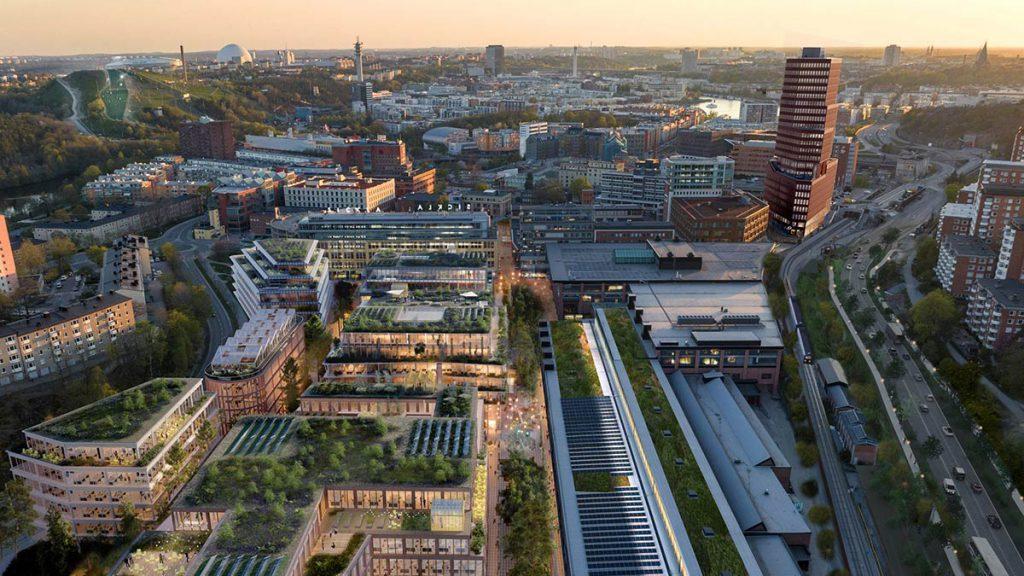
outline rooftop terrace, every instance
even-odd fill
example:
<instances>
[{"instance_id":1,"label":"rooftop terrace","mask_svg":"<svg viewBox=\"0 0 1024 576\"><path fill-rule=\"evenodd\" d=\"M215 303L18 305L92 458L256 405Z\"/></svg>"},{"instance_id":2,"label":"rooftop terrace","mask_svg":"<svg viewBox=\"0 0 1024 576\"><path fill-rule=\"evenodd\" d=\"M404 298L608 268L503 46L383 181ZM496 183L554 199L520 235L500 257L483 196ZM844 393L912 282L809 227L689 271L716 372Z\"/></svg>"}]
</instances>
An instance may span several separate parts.
<instances>
[{"instance_id":1,"label":"rooftop terrace","mask_svg":"<svg viewBox=\"0 0 1024 576\"><path fill-rule=\"evenodd\" d=\"M121 441L130 440L152 426L180 398L191 390L195 380L179 378L167 378L153 380L73 411L38 425L27 431L62 441Z\"/></svg>"}]
</instances>

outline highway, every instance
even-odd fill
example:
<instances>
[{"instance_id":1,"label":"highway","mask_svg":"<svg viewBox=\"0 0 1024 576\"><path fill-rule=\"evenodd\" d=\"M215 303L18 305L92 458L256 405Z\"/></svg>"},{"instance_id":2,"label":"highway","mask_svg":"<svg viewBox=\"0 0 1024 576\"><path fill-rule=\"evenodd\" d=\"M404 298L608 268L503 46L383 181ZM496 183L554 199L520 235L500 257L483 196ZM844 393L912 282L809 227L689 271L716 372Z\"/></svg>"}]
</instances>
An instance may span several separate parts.
<instances>
[{"instance_id":1,"label":"highway","mask_svg":"<svg viewBox=\"0 0 1024 576\"><path fill-rule=\"evenodd\" d=\"M205 258L205 252L200 249L199 241L193 240L192 229L207 216L203 215L180 223L166 230L162 236L150 240L155 251L166 242L170 242L177 247L181 255L182 269L185 279L192 283L205 287L210 299L214 315L207 320L207 348L202 360L197 367L197 374L202 372L211 360L218 346L234 333L228 310L223 305L218 297L214 287L208 283L195 262L195 257Z\"/></svg>"},{"instance_id":2,"label":"highway","mask_svg":"<svg viewBox=\"0 0 1024 576\"><path fill-rule=\"evenodd\" d=\"M904 426L909 425L918 444L933 435L942 443L942 452L937 458L927 458L921 451L917 453L936 481L941 483L944 478L953 478L952 470L956 465L965 469L966 480L956 482L958 495L965 512L965 526L967 535L987 538L1011 574L1024 574L1024 559L1005 529L992 529L986 516L999 514L987 492L976 493L971 490L970 483L979 481L979 476L973 467L958 437L943 432L950 425L940 405L935 401L929 378L913 359L920 355L906 340L896 341L890 337L886 348L894 347L905 368L905 375L888 382L895 390L904 414ZM888 227L897 227L903 237L921 223L927 220L942 203L942 195L933 192L923 199L912 204L886 227L880 227L863 236L859 243L864 249L880 240L881 236ZM867 293L872 270L862 271L860 265L851 262L851 269L843 268L842 277L852 289L860 304L860 309L874 310L875 324L872 329L881 330L885 333L887 320L874 305ZM922 411L922 406L927 407L927 412Z\"/></svg>"}]
</instances>

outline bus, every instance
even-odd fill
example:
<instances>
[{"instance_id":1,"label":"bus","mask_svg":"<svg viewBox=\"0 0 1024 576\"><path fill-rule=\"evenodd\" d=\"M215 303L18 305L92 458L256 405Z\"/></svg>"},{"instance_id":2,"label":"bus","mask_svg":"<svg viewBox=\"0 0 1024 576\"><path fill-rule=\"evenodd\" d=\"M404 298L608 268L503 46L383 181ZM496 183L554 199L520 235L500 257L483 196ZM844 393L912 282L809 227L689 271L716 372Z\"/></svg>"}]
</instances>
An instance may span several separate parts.
<instances>
[{"instance_id":1,"label":"bus","mask_svg":"<svg viewBox=\"0 0 1024 576\"><path fill-rule=\"evenodd\" d=\"M989 541L985 538L976 536L971 538L969 546L973 558L980 574L986 576L1009 576L1009 573L997 556Z\"/></svg>"}]
</instances>

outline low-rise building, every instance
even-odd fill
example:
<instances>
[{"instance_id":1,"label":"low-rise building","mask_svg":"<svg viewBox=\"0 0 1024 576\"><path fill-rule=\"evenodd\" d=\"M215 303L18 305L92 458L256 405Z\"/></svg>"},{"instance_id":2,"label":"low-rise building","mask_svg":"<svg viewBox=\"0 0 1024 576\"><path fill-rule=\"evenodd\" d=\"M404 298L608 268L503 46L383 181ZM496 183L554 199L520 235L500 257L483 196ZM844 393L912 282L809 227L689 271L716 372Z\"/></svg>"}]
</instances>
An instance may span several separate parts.
<instances>
[{"instance_id":1,"label":"low-rise building","mask_svg":"<svg viewBox=\"0 0 1024 576\"><path fill-rule=\"evenodd\" d=\"M260 309L217 349L213 359L205 371L206 388L216 394L222 429L226 432L241 416L271 413L282 413L286 411L286 390L288 383L282 370L289 358L294 359L301 370L305 349L303 325L295 311L287 308ZM301 393L301 373L295 373L296 394Z\"/></svg>"},{"instance_id":2,"label":"low-rise building","mask_svg":"<svg viewBox=\"0 0 1024 576\"><path fill-rule=\"evenodd\" d=\"M989 349L1000 349L1015 341L1024 325L1024 284L1017 280L997 279L983 279L977 281L972 287L969 294L965 323L982 345Z\"/></svg>"},{"instance_id":3,"label":"low-rise building","mask_svg":"<svg viewBox=\"0 0 1024 576\"><path fill-rule=\"evenodd\" d=\"M967 295L975 282L981 279L994 277L998 260L998 256L985 241L975 237L954 235L943 238L940 245L939 254L935 270L936 276L943 288L955 297L963 297Z\"/></svg>"},{"instance_id":4,"label":"low-rise building","mask_svg":"<svg viewBox=\"0 0 1024 576\"><path fill-rule=\"evenodd\" d=\"M366 212L389 208L395 198L395 181L391 179L383 179L339 176L335 179L311 179L290 184L284 187L284 206L290 208L299 208L333 210L353 210Z\"/></svg>"},{"instance_id":5,"label":"low-rise building","mask_svg":"<svg viewBox=\"0 0 1024 576\"><path fill-rule=\"evenodd\" d=\"M505 190L492 189L480 190L467 189L449 193L449 202L457 208L470 211L484 211L496 222L510 216L512 207L512 192Z\"/></svg>"},{"instance_id":6,"label":"low-rise building","mask_svg":"<svg viewBox=\"0 0 1024 576\"><path fill-rule=\"evenodd\" d=\"M0 325L0 386L39 379L45 380L68 376L96 364L105 358L108 350L117 339L134 330L136 322L132 298L114 293L99 295L70 306L61 306L52 311Z\"/></svg>"},{"instance_id":7,"label":"low-rise building","mask_svg":"<svg viewBox=\"0 0 1024 576\"><path fill-rule=\"evenodd\" d=\"M687 198L677 197L672 199L671 221L680 239L697 242L753 242L763 238L767 231L769 216L769 210L766 202L742 191L737 191L730 194L714 198Z\"/></svg>"},{"instance_id":8,"label":"low-rise building","mask_svg":"<svg viewBox=\"0 0 1024 576\"><path fill-rule=\"evenodd\" d=\"M330 322L333 300L333 284L329 276L329 261L324 250L319 248L317 240L272 238L255 241L252 247L243 249L241 254L231 257L235 296L250 319L256 317L261 308L291 308L305 319L316 314L325 325Z\"/></svg>"},{"instance_id":9,"label":"low-rise building","mask_svg":"<svg viewBox=\"0 0 1024 576\"><path fill-rule=\"evenodd\" d=\"M734 172L735 176L764 178L768 171L768 166L775 152L775 141L770 140L733 141L733 148L729 155L735 161Z\"/></svg>"},{"instance_id":10,"label":"low-rise building","mask_svg":"<svg viewBox=\"0 0 1024 576\"><path fill-rule=\"evenodd\" d=\"M118 237L164 227L168 225L200 214L203 209L202 200L197 196L180 196L174 199L137 206L112 206L93 211L89 219L76 221L64 222L50 220L37 224L33 228L33 238L42 241L48 241L54 237L65 236L80 245L101 244L108 243Z\"/></svg>"},{"instance_id":11,"label":"low-rise building","mask_svg":"<svg viewBox=\"0 0 1024 576\"><path fill-rule=\"evenodd\" d=\"M28 484L38 516L37 525L44 527L43 517L48 509L55 507L70 524L74 537L115 536L121 531L121 505L131 504L143 526L155 526L176 490L187 481L194 462L200 461L216 437L217 411L213 396L205 391L201 379L160 378L129 389L25 430L26 448L8 451L12 474Z\"/></svg>"}]
</instances>

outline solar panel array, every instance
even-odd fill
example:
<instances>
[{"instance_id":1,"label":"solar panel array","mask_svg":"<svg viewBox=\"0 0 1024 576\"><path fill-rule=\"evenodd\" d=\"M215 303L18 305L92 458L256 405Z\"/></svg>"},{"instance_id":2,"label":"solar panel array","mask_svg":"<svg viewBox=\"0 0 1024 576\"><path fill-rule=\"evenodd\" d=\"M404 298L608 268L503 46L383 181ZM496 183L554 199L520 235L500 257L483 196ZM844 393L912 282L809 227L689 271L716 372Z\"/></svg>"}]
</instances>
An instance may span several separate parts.
<instances>
[{"instance_id":1,"label":"solar panel array","mask_svg":"<svg viewBox=\"0 0 1024 576\"><path fill-rule=\"evenodd\" d=\"M294 418L277 416L267 416L244 420L240 431L224 454L231 456L249 456L273 454L282 446L284 442L291 434L295 420Z\"/></svg>"},{"instance_id":2,"label":"solar panel array","mask_svg":"<svg viewBox=\"0 0 1024 576\"><path fill-rule=\"evenodd\" d=\"M606 493L577 493L577 499L589 574L594 575L624 576L635 575L659 575L665 573L660 557L659 547L639 489L635 487L625 487Z\"/></svg>"},{"instance_id":3,"label":"solar panel array","mask_svg":"<svg viewBox=\"0 0 1024 576\"><path fill-rule=\"evenodd\" d=\"M611 398L606 396L562 399L562 412L565 425L571 465L574 472L604 471L625 475L632 474L628 451L615 417Z\"/></svg>"}]
</instances>

